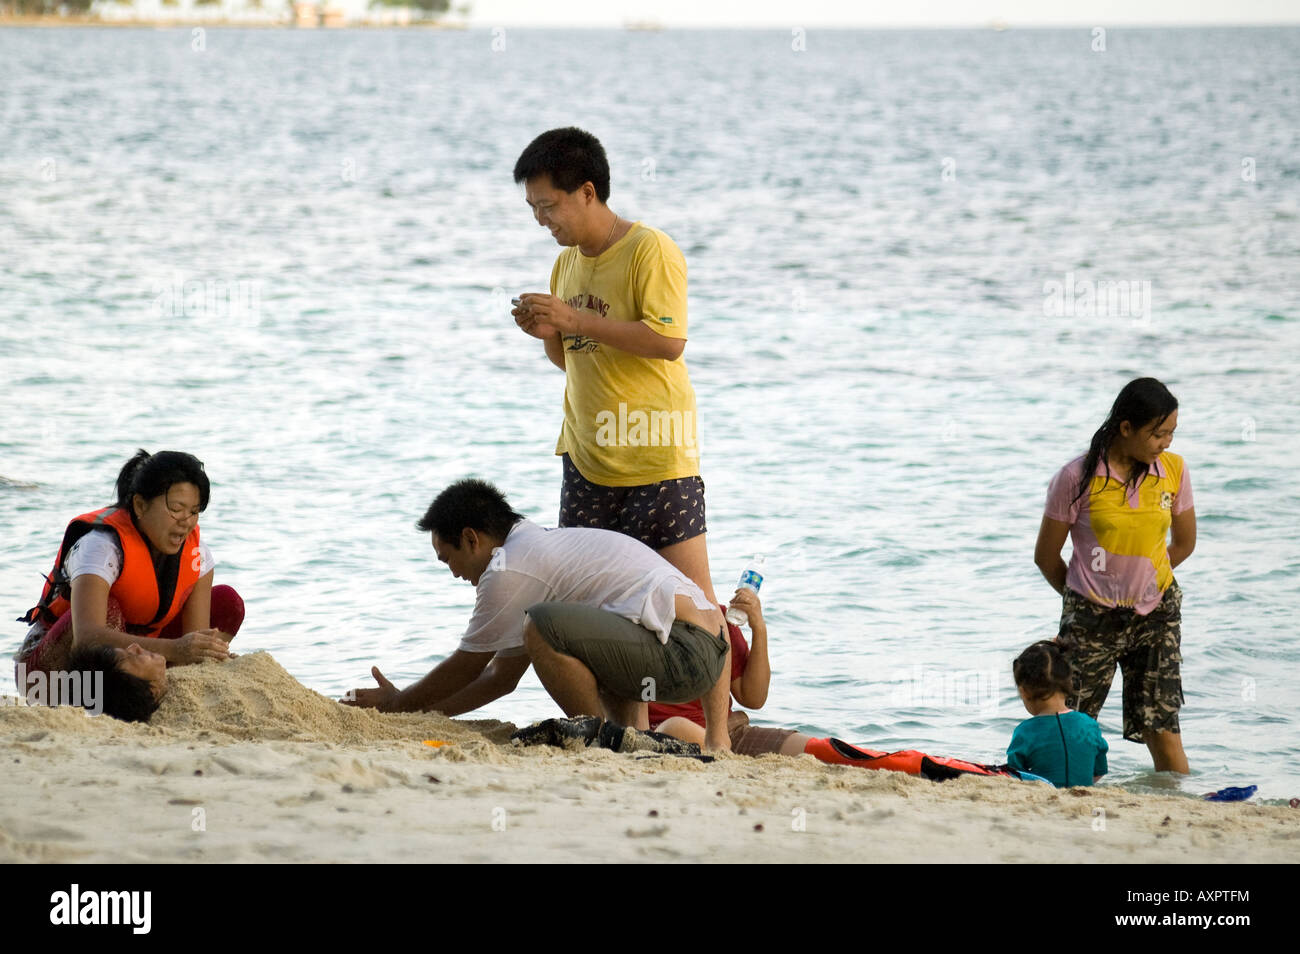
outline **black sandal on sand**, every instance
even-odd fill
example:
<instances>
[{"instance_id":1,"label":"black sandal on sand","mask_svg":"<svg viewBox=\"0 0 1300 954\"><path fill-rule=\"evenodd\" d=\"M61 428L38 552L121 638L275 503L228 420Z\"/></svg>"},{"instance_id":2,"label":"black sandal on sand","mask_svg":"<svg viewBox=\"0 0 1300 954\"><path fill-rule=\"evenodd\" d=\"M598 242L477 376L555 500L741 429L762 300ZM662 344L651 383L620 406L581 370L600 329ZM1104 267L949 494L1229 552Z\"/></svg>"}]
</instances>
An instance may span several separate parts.
<instances>
[{"instance_id":1,"label":"black sandal on sand","mask_svg":"<svg viewBox=\"0 0 1300 954\"><path fill-rule=\"evenodd\" d=\"M572 749L590 747L604 748L617 752L630 752L689 756L698 757L701 751L697 744L683 741L662 733L637 731L593 716L581 716L570 718L552 718L516 731L510 736L512 744L521 746L550 745Z\"/></svg>"},{"instance_id":2,"label":"black sandal on sand","mask_svg":"<svg viewBox=\"0 0 1300 954\"><path fill-rule=\"evenodd\" d=\"M540 745L550 745L568 748L584 748L592 744L601 730L603 719L593 716L581 716L572 718L552 718L516 731L510 737L512 744L525 746Z\"/></svg>"},{"instance_id":3,"label":"black sandal on sand","mask_svg":"<svg viewBox=\"0 0 1300 954\"><path fill-rule=\"evenodd\" d=\"M662 733L636 730L607 722L602 728L597 744L604 748L608 748L618 752L627 752L697 756L702 753L699 744L684 741Z\"/></svg>"}]
</instances>

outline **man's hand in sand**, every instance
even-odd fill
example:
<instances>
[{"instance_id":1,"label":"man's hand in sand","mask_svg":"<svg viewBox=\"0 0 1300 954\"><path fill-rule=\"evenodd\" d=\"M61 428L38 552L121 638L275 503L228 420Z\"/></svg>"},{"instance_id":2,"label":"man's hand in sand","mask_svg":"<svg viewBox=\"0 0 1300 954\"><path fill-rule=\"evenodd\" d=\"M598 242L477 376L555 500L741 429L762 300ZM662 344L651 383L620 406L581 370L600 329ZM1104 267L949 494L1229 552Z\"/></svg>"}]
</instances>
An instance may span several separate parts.
<instances>
[{"instance_id":1,"label":"man's hand in sand","mask_svg":"<svg viewBox=\"0 0 1300 954\"><path fill-rule=\"evenodd\" d=\"M343 704L357 707L374 708L380 711L395 711L401 691L385 678L377 667L372 667L371 673L379 685L378 688L361 688L350 690L341 701Z\"/></svg>"},{"instance_id":2,"label":"man's hand in sand","mask_svg":"<svg viewBox=\"0 0 1300 954\"><path fill-rule=\"evenodd\" d=\"M209 659L224 661L230 658L229 645L224 633L216 629L206 629L192 632L180 637L173 641L169 658L170 663L180 665L197 663Z\"/></svg>"}]
</instances>

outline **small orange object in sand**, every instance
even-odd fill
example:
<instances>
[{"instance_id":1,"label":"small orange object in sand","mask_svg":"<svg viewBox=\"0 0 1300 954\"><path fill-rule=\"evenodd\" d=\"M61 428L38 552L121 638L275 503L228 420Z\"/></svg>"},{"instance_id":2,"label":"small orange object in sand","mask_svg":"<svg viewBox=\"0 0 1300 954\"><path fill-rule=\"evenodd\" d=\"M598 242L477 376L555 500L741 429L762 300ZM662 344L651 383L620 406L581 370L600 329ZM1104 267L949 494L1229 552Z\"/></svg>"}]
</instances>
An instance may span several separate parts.
<instances>
[{"instance_id":1,"label":"small orange object in sand","mask_svg":"<svg viewBox=\"0 0 1300 954\"><path fill-rule=\"evenodd\" d=\"M424 745L436 748L454 744L452 742L441 740L423 740Z\"/></svg>"}]
</instances>

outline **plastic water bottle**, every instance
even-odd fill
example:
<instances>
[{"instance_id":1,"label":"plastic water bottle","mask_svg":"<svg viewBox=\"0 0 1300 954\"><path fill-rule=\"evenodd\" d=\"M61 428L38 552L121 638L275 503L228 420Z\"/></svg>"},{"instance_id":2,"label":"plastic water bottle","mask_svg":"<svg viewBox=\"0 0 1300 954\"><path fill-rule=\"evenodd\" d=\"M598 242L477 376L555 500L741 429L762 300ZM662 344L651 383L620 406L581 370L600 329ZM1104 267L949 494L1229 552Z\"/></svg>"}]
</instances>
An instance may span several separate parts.
<instances>
[{"instance_id":1,"label":"plastic water bottle","mask_svg":"<svg viewBox=\"0 0 1300 954\"><path fill-rule=\"evenodd\" d=\"M742 572L738 587L748 589L756 593L759 591L764 577L765 558L763 554L756 554ZM729 607L725 615L728 622L737 626L745 625L749 622L747 615L741 608Z\"/></svg>"}]
</instances>

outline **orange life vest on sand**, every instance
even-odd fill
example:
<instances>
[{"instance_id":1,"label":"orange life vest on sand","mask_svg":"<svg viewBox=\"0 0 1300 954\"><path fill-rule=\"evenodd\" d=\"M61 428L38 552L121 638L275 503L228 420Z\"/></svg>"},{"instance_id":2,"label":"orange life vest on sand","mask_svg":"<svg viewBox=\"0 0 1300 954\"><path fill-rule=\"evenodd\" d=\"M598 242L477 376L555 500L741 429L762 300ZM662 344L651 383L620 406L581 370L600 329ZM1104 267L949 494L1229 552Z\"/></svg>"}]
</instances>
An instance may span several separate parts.
<instances>
[{"instance_id":1,"label":"orange life vest on sand","mask_svg":"<svg viewBox=\"0 0 1300 954\"><path fill-rule=\"evenodd\" d=\"M71 582L67 577L65 564L67 555L78 540L91 530L105 529L115 533L123 554L123 569L108 594L119 603L129 634L155 638L180 613L200 575L199 527L193 528L178 553L162 556L156 565L149 545L135 525L129 512L113 506L75 517L68 525L52 571L47 577L40 601L21 619L30 624L42 619L49 626L71 608Z\"/></svg>"},{"instance_id":2,"label":"orange life vest on sand","mask_svg":"<svg viewBox=\"0 0 1300 954\"><path fill-rule=\"evenodd\" d=\"M1038 776L1003 765L980 764L959 759L929 755L913 750L890 752L875 751L847 743L835 738L810 739L804 751L824 762L897 771L920 776L935 781L944 781L966 774L990 776L1005 776L1026 781L1047 781Z\"/></svg>"}]
</instances>

